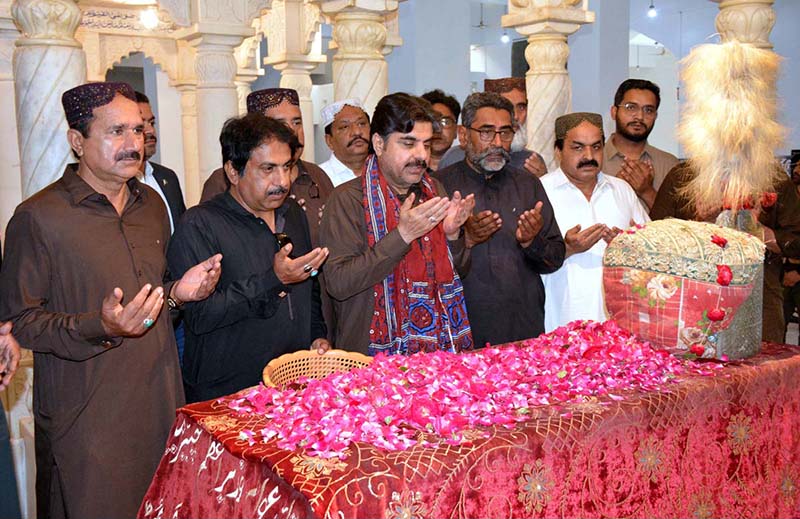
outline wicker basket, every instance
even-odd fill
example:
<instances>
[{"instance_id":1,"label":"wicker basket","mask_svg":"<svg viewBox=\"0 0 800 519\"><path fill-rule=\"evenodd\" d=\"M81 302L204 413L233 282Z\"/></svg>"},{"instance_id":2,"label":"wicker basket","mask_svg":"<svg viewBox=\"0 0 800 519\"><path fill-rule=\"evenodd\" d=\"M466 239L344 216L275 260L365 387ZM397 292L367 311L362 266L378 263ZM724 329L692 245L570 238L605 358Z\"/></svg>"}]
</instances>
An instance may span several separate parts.
<instances>
[{"instance_id":1,"label":"wicker basket","mask_svg":"<svg viewBox=\"0 0 800 519\"><path fill-rule=\"evenodd\" d=\"M284 387L303 376L315 379L319 379L337 372L346 372L350 370L367 366L371 363L373 358L359 353L342 350L334 349L320 355L317 351L303 350L281 356L270 361L263 370L263 379L265 386Z\"/></svg>"}]
</instances>

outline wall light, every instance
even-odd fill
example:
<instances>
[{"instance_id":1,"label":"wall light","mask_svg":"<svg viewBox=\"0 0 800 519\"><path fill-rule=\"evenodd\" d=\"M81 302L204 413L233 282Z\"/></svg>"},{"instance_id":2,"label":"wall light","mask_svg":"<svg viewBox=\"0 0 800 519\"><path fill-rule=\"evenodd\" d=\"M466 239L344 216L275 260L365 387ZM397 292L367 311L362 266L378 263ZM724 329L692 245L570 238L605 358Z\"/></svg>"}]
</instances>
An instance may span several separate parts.
<instances>
[{"instance_id":1,"label":"wall light","mask_svg":"<svg viewBox=\"0 0 800 519\"><path fill-rule=\"evenodd\" d=\"M152 7L143 10L140 14L140 21L143 27L148 30L153 30L158 26L159 22L158 13L156 8Z\"/></svg>"},{"instance_id":2,"label":"wall light","mask_svg":"<svg viewBox=\"0 0 800 519\"><path fill-rule=\"evenodd\" d=\"M654 5L654 1L652 0L651 0L650 5L647 12L647 16L650 18L654 18L658 16L658 11Z\"/></svg>"},{"instance_id":3,"label":"wall light","mask_svg":"<svg viewBox=\"0 0 800 519\"><path fill-rule=\"evenodd\" d=\"M508 35L506 31L504 29L504 32L500 39L503 44L507 44L509 43L511 39Z\"/></svg>"}]
</instances>

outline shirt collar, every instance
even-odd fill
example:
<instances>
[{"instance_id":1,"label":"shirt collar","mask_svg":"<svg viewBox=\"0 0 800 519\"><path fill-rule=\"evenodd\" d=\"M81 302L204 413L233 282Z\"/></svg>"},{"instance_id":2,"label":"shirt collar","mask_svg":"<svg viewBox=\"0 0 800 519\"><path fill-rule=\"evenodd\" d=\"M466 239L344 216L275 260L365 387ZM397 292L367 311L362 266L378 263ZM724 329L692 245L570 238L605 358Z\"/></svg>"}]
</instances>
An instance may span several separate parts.
<instances>
[{"instance_id":1,"label":"shirt collar","mask_svg":"<svg viewBox=\"0 0 800 519\"><path fill-rule=\"evenodd\" d=\"M222 205L232 213L246 219L260 219L240 204L232 195L230 189L219 196ZM289 197L288 194L284 202L279 208L275 209L275 213L276 217L285 215L288 210L288 203Z\"/></svg>"},{"instance_id":2,"label":"shirt collar","mask_svg":"<svg viewBox=\"0 0 800 519\"><path fill-rule=\"evenodd\" d=\"M613 142L613 137L617 134L614 132L607 140L605 144L604 150L604 154L606 159L617 157L623 158L624 156L616 147ZM652 160L653 152L653 147L646 142L644 149L640 157L636 158L639 159L646 156Z\"/></svg>"},{"instance_id":3,"label":"shirt collar","mask_svg":"<svg viewBox=\"0 0 800 519\"><path fill-rule=\"evenodd\" d=\"M553 186L556 188L560 188L566 186L570 186L577 189L560 167L559 169L547 174L549 175L553 175ZM606 186L611 185L606 176L602 171L597 174L597 182L594 191L596 192Z\"/></svg>"},{"instance_id":4,"label":"shirt collar","mask_svg":"<svg viewBox=\"0 0 800 519\"><path fill-rule=\"evenodd\" d=\"M78 168L78 163L72 163L67 165L62 178L65 187L72 199L72 204L77 205L94 195L101 195L77 174ZM131 200L135 200L143 196L144 191L141 187L141 183L134 177L126 182L131 195Z\"/></svg>"}]
</instances>

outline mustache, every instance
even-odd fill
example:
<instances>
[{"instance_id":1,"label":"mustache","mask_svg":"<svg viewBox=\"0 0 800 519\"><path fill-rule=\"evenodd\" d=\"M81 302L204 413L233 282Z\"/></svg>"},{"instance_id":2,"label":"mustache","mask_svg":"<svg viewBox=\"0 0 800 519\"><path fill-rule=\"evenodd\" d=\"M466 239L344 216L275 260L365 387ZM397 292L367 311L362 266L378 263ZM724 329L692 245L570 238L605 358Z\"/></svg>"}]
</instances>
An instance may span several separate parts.
<instances>
[{"instance_id":1,"label":"mustache","mask_svg":"<svg viewBox=\"0 0 800 519\"><path fill-rule=\"evenodd\" d=\"M505 161L510 161L510 153L502 147L498 147L492 146L477 156L477 160L480 161L486 158L491 155L495 155L498 154L502 156Z\"/></svg>"},{"instance_id":2,"label":"mustache","mask_svg":"<svg viewBox=\"0 0 800 519\"><path fill-rule=\"evenodd\" d=\"M587 166L599 167L599 165L597 161L593 159L588 159L590 160L583 160L578 163L577 168L581 168Z\"/></svg>"},{"instance_id":3,"label":"mustache","mask_svg":"<svg viewBox=\"0 0 800 519\"><path fill-rule=\"evenodd\" d=\"M138 151L132 150L134 151L124 151L119 153L115 156L115 160L118 161L133 159L134 160L141 160L141 155Z\"/></svg>"},{"instance_id":4,"label":"mustache","mask_svg":"<svg viewBox=\"0 0 800 519\"><path fill-rule=\"evenodd\" d=\"M360 141L368 145L369 143L367 140L360 136L356 136L348 142L347 147L351 146L355 143Z\"/></svg>"},{"instance_id":5,"label":"mustache","mask_svg":"<svg viewBox=\"0 0 800 519\"><path fill-rule=\"evenodd\" d=\"M426 161L424 160L412 160L406 164L406 167L420 167L424 169L427 169L428 165Z\"/></svg>"},{"instance_id":6,"label":"mustache","mask_svg":"<svg viewBox=\"0 0 800 519\"><path fill-rule=\"evenodd\" d=\"M274 195L279 195L286 194L290 191L288 189L282 186L278 186L272 188L267 191L267 195L271 196Z\"/></svg>"}]
</instances>

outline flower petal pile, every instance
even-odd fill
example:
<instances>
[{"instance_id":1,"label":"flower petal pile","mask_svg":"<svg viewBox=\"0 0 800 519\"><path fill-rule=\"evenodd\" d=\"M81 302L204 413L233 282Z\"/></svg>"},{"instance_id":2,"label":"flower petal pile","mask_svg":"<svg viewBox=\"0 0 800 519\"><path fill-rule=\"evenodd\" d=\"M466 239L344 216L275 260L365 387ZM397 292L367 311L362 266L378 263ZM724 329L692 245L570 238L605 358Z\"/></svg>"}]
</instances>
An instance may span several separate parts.
<instances>
[{"instance_id":1,"label":"flower petal pile","mask_svg":"<svg viewBox=\"0 0 800 519\"><path fill-rule=\"evenodd\" d=\"M441 352L403 356L377 356L370 366L318 380L301 379L302 388L281 390L263 385L244 392L228 403L236 413L264 415L267 425L261 430L244 432L242 439L252 443L276 439L278 447L291 450L305 449L313 456L345 458L350 442L365 442L386 450L404 450L425 440L420 438L420 431L438 436L442 442L457 445L476 437L476 427L498 425L510 427L529 418L532 407L576 403L601 395L617 401L626 390L656 390L675 382L677 377L691 373L709 376L718 365L700 365L676 358L636 338L612 322L576 321L547 334L512 345L484 349L468 354Z\"/></svg>"}]
</instances>

